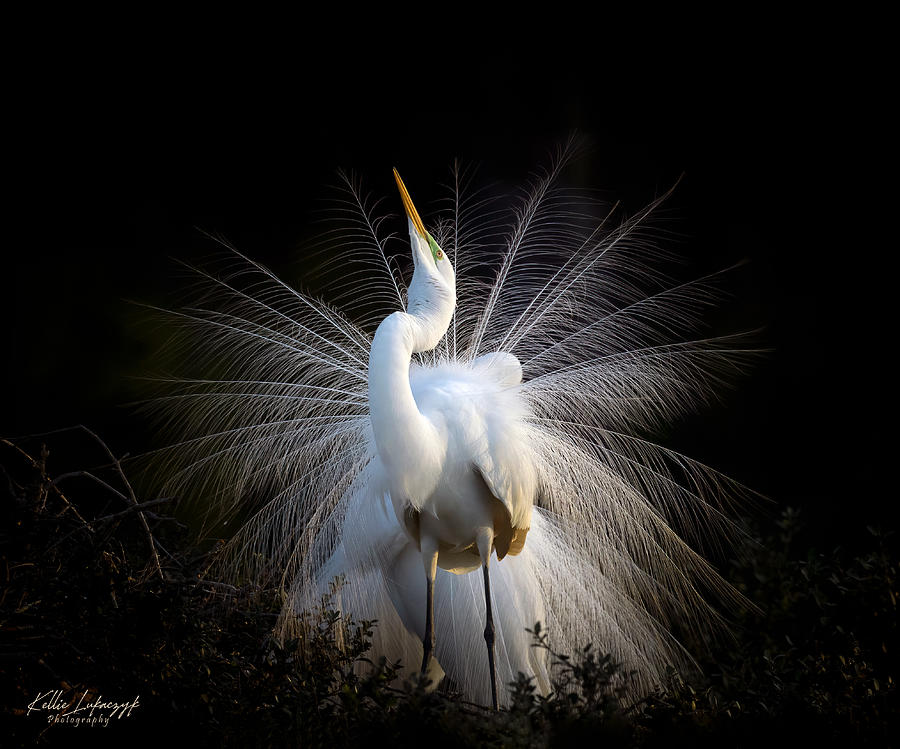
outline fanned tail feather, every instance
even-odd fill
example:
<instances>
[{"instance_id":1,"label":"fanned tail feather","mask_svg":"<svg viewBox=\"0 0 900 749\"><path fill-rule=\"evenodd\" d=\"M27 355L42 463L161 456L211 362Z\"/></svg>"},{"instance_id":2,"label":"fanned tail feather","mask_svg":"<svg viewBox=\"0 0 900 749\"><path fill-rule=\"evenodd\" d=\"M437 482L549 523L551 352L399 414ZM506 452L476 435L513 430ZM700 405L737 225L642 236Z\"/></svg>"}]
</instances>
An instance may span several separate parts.
<instances>
[{"instance_id":1,"label":"fanned tail feather","mask_svg":"<svg viewBox=\"0 0 900 749\"><path fill-rule=\"evenodd\" d=\"M551 680L545 651L533 648L527 629L540 620L557 651L573 651L591 641L625 665L628 693L637 698L660 681L667 665L690 661L670 632L675 625L702 634L720 625L714 599L736 602L739 597L694 548L701 539L725 543L734 530L727 503L749 493L714 471L650 440L651 431L709 400L754 354L737 338L688 337L698 311L714 300L713 278L675 284L653 268L663 254L650 220L659 200L632 219L616 222L610 210L558 186L560 173L576 149L570 142L524 195L509 219L488 197L461 195L467 173L455 167L448 211L438 219L435 233L457 267L458 306L446 338L434 351L419 357L422 366L468 366L492 351L521 362L522 385L509 382L529 408L529 427L541 492L523 551L491 566L500 683L508 683L522 670L545 691ZM150 405L175 441L152 457L170 492L193 499L204 508L207 530L227 520L238 524L218 572L233 579L275 584L287 600L277 628L284 637L295 631L298 612L314 605L335 576L345 576L338 603L358 619L377 618L373 650L415 669L422 657L421 634L414 625L424 608L424 583L418 551L393 518L368 421L367 364L373 324L405 303L402 254L391 256L392 239L355 177L345 176L337 215L346 225L324 239L333 254L321 271L347 264L332 292L361 316L357 319L287 285L271 272L233 250L219 272L196 270L203 289L199 304L168 314L181 325L168 353L188 359L196 373L159 380L165 392ZM490 696L483 637L484 605L481 575L439 572L436 583L437 659L446 674L472 698L487 704ZM403 610L395 589L407 579L421 583L422 608L414 614ZM492 278L484 269L491 260L498 269Z\"/></svg>"}]
</instances>

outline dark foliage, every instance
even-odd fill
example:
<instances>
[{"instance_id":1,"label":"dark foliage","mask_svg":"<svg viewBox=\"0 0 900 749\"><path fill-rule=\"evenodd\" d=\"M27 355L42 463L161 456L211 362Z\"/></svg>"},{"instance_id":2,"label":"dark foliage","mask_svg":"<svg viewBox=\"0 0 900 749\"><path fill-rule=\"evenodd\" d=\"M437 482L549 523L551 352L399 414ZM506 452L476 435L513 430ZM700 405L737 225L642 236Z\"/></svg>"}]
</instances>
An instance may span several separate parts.
<instances>
[{"instance_id":1,"label":"dark foliage","mask_svg":"<svg viewBox=\"0 0 900 749\"><path fill-rule=\"evenodd\" d=\"M763 612L736 611L733 640L721 643L702 663L706 676L691 682L673 672L664 692L649 698L640 721L654 739L647 742L651 746L673 734L721 745L756 746L768 738L797 739L806 743L893 746L899 702L897 688L897 552L893 536L871 528L868 551L852 554L837 548L828 553L816 550L806 535L800 514L788 507L770 529L749 540L738 559L732 561L729 577Z\"/></svg>"},{"instance_id":2,"label":"dark foliage","mask_svg":"<svg viewBox=\"0 0 900 749\"><path fill-rule=\"evenodd\" d=\"M0 678L3 746L113 742L134 746L169 740L200 746L305 746L394 745L532 747L601 744L608 746L759 746L763 741L801 739L805 743L891 746L897 711L897 556L892 537L871 530L869 549L855 553L810 549L798 513L787 510L771 529L761 528L731 564L730 579L765 612L733 611L735 638L719 643L700 664L703 675L670 673L668 682L638 705L624 705L621 686L629 675L592 644L572 655L552 651L552 633L534 626L535 647L547 648L556 667L553 690L542 697L522 674L511 686L512 707L497 714L459 699L446 685L436 692L400 679L400 663L366 662L373 623L343 618L327 604L306 616L303 638L279 644L270 634L281 603L273 590L237 589L205 580L204 573L217 550L201 551L189 543L186 529L168 514L168 500L137 500L118 461L90 432L106 463L98 470L55 473L45 448L33 452L4 441L0 476L3 591L0 601ZM58 690L63 703L83 695L117 701L140 699L131 713L101 726L47 725L59 709L27 711L37 696Z\"/></svg>"}]
</instances>

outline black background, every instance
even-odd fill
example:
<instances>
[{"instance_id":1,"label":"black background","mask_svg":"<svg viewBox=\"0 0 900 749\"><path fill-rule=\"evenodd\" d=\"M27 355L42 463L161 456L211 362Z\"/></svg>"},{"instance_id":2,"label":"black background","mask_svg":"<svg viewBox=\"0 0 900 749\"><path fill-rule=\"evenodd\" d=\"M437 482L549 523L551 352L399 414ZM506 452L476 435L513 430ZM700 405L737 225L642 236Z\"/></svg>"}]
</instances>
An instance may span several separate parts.
<instances>
[{"instance_id":1,"label":"black background","mask_svg":"<svg viewBox=\"0 0 900 749\"><path fill-rule=\"evenodd\" d=\"M481 163L484 176L517 185L574 129L588 137L594 149L570 176L576 183L601 189L632 214L685 175L667 206L685 240L676 249L701 271L750 260L723 283L731 297L710 324L721 332L762 328L757 340L771 351L720 405L674 428L670 444L714 465L784 505L802 506L818 525L824 545L846 542L868 523L890 524L891 494L878 481L893 430L889 339L878 331L886 321L892 276L888 238L872 228L885 213L891 173L885 106L876 78L878 65L833 44L814 48L800 38L802 23L787 33L750 33L739 41L726 34L700 44L673 34L671 41L610 48L605 41L507 44L494 39L441 39L372 29L366 41L341 37L334 26L308 28L297 38L217 36L217 30L202 26L133 38L131 26L104 40L38 36L16 71L8 98L7 170L11 221L3 265L5 382L0 434L13 437L85 422L119 452L138 452L152 443L145 422L125 405L139 393L132 378L152 370L158 337L128 300L166 304L182 282L172 258L191 260L216 249L198 228L220 236L295 282L303 265L296 249L309 231L309 214L339 166L355 170L399 213L390 168L398 166L418 204L428 207L454 158Z\"/></svg>"}]
</instances>

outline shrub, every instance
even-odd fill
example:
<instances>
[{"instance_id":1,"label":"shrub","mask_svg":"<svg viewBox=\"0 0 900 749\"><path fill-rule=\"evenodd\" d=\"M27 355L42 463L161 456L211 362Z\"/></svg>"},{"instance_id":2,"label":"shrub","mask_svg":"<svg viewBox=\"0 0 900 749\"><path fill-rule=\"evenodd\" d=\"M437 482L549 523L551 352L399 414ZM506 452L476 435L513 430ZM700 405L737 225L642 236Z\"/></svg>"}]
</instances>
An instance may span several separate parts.
<instances>
[{"instance_id":1,"label":"shrub","mask_svg":"<svg viewBox=\"0 0 900 749\"><path fill-rule=\"evenodd\" d=\"M138 501L118 460L88 431L105 458L102 469L51 473L49 453L3 442L0 542L6 586L0 603L3 745L38 745L67 730L66 739L107 737L133 746L173 738L200 746L341 746L365 744L508 747L568 746L588 741L609 746L670 746L690 740L695 745L754 746L777 737L824 743L888 744L897 716L897 559L893 536L871 530L869 548L854 554L839 549L826 554L810 547L799 512L787 509L770 528L762 524L732 562L729 577L763 612L735 611L733 639L719 643L700 661L701 674L669 673L667 682L638 705L624 706L622 685L629 675L592 643L573 654L556 653L540 622L533 627L534 646L548 650L553 669L552 691L542 696L522 673L511 685L512 706L498 714L461 700L448 683L431 692L419 680L401 681L401 664L368 660L374 621L357 621L334 610L329 597L303 617L302 637L281 643L271 633L281 602L275 590L226 586L206 580L204 573L219 549L201 550L189 542L185 527L161 511L169 500ZM58 689L65 695L140 696L140 708L105 730L51 726L25 709L38 693Z\"/></svg>"}]
</instances>

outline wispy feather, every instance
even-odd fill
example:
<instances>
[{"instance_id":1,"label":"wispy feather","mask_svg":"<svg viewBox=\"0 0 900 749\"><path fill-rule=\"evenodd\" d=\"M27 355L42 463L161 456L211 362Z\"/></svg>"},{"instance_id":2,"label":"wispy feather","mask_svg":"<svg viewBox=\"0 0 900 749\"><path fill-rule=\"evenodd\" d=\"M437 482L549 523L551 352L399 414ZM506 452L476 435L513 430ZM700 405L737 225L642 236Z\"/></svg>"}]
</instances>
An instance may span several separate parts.
<instances>
[{"instance_id":1,"label":"wispy feather","mask_svg":"<svg viewBox=\"0 0 900 749\"><path fill-rule=\"evenodd\" d=\"M665 253L652 219L666 194L629 219L587 194L560 187L560 175L579 149L571 140L511 204L467 188L473 173L454 164L448 185L450 197L428 224L456 267L458 304L442 344L417 358L422 371L472 367L479 356L498 351L514 355L522 364L524 381L510 392L524 410L524 429L541 490L524 553L492 567L498 622L498 678L505 684L521 669L545 686L547 665L527 645L528 634L511 613L524 595L538 602L555 650L564 652L594 641L634 673L627 690L635 698L661 681L667 665L685 663L690 657L671 635L673 627L707 634L721 624L717 604L741 599L697 550L725 542L736 531L729 505L749 492L719 473L652 440L653 431L712 399L755 356L740 337L697 336L698 313L717 300L714 275L686 283L669 280L658 268ZM169 349L185 353L184 375L159 380L165 393L150 404L172 442L153 457L167 494L192 498L203 505L208 525L239 517L240 527L228 542L220 575L278 585L286 597L278 632L292 633L298 611L314 603L334 573L350 571L356 575L341 592L341 604L356 615L377 618L375 649L415 667L422 655L422 642L406 629L378 567L391 544L407 543L384 495L369 416L367 368L373 329L387 314L406 306L409 259L389 252L393 240L379 206L354 175L340 174L339 199L315 250L315 276L329 303L293 289L268 270L234 250L218 270L196 269L203 302L168 314L179 330ZM471 645L480 636L484 606L479 576L443 573L436 587L441 666L474 698L486 700L486 666L481 648Z\"/></svg>"}]
</instances>

